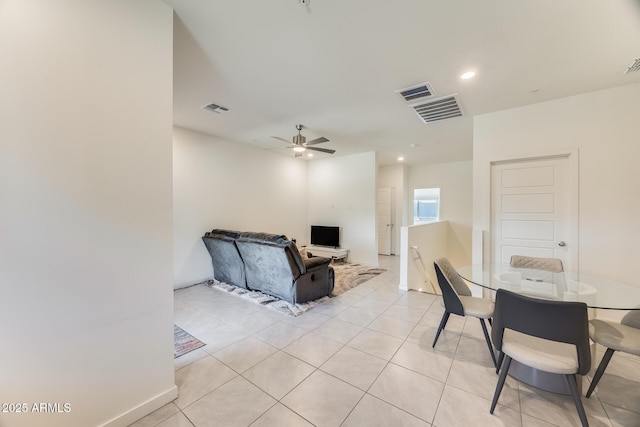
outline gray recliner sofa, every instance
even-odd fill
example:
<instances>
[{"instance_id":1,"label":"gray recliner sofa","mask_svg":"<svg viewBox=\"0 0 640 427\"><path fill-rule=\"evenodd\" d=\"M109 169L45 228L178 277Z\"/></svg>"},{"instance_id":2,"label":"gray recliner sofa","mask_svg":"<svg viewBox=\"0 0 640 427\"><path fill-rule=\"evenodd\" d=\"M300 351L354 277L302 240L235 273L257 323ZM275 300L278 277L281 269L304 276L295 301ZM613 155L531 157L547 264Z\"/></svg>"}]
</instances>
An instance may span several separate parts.
<instances>
[{"instance_id":1,"label":"gray recliner sofa","mask_svg":"<svg viewBox=\"0 0 640 427\"><path fill-rule=\"evenodd\" d=\"M294 243L282 235L263 233L246 232L229 234L229 230L213 230L202 237L214 263L214 277L220 281L253 290L257 290L295 304L300 303L330 295L334 286L334 271L330 265L331 259L321 257L303 258ZM235 277L241 277L236 270L240 268L234 261L232 267L222 260L227 259L236 260L231 245L211 244L211 239L221 240L228 244L232 239L241 260L244 279L244 285L225 281L222 277L230 277L230 270L235 270ZM216 265L225 264L222 271L220 275L216 273Z\"/></svg>"}]
</instances>

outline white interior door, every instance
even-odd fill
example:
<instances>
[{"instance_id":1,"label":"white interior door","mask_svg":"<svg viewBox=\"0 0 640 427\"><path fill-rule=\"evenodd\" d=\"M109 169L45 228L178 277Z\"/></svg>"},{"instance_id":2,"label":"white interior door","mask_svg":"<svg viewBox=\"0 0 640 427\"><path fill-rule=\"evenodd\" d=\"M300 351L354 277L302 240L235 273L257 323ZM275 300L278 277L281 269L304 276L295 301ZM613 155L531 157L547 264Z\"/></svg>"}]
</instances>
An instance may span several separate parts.
<instances>
[{"instance_id":1,"label":"white interior door","mask_svg":"<svg viewBox=\"0 0 640 427\"><path fill-rule=\"evenodd\" d=\"M392 221L392 188L378 188L377 193L377 222L378 244L378 253L384 255L391 255L391 240L393 224Z\"/></svg>"},{"instance_id":2,"label":"white interior door","mask_svg":"<svg viewBox=\"0 0 640 427\"><path fill-rule=\"evenodd\" d=\"M513 162L492 165L492 263L509 263L512 255L558 258L562 260L566 271L572 271L576 266L571 265L572 260L577 259L577 242L571 242L571 222L578 219L571 216L578 214L571 212L571 202L569 168L568 157Z\"/></svg>"}]
</instances>

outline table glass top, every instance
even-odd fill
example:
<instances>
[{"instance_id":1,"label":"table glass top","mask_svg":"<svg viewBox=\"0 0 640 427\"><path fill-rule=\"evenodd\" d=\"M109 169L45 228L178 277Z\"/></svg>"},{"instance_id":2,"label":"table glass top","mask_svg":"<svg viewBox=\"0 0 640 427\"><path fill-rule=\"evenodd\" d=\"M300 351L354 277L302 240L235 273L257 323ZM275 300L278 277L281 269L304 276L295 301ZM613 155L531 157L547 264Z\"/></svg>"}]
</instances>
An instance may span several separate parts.
<instances>
[{"instance_id":1,"label":"table glass top","mask_svg":"<svg viewBox=\"0 0 640 427\"><path fill-rule=\"evenodd\" d=\"M492 265L486 264L465 266L457 270L461 277L472 283L488 289L495 290L502 288L518 293L545 299L585 302L591 308L630 310L640 310L640 286L622 283L586 274L569 272L557 273L533 269L515 268L508 265Z\"/></svg>"}]
</instances>

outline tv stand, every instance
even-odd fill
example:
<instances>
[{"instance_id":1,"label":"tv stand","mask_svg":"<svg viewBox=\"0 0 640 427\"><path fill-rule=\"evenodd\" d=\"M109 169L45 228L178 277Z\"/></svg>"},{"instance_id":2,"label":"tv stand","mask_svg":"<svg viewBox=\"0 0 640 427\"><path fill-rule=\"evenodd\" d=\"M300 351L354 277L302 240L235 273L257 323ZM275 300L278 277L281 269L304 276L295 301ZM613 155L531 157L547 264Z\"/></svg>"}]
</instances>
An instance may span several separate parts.
<instances>
[{"instance_id":1,"label":"tv stand","mask_svg":"<svg viewBox=\"0 0 640 427\"><path fill-rule=\"evenodd\" d=\"M318 256L328 258L335 260L341 259L346 260L348 256L349 250L344 248L337 248L309 245L311 246L306 246L307 253L313 256Z\"/></svg>"}]
</instances>

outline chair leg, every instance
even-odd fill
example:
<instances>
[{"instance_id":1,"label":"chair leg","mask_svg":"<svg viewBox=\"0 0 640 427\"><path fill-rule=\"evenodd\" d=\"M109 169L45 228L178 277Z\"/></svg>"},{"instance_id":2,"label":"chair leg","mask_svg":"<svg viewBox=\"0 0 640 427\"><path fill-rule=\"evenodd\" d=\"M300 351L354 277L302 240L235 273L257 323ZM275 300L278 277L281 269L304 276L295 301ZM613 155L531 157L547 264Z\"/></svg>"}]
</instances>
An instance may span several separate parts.
<instances>
[{"instance_id":1,"label":"chair leg","mask_svg":"<svg viewBox=\"0 0 640 427\"><path fill-rule=\"evenodd\" d=\"M589 398L600 380L612 356L615 350L608 348L607 349L594 375L593 379L587 392L585 397Z\"/></svg>"},{"instance_id":2,"label":"chair leg","mask_svg":"<svg viewBox=\"0 0 640 427\"><path fill-rule=\"evenodd\" d=\"M493 346L489 337L488 333L484 319L480 318L480 322L482 327L486 342L488 346L494 366L497 368L498 367L493 349Z\"/></svg>"},{"instance_id":3,"label":"chair leg","mask_svg":"<svg viewBox=\"0 0 640 427\"><path fill-rule=\"evenodd\" d=\"M501 366L503 362L504 357L504 353L503 352L499 352L499 355L496 368L496 374L498 374Z\"/></svg>"},{"instance_id":4,"label":"chair leg","mask_svg":"<svg viewBox=\"0 0 640 427\"><path fill-rule=\"evenodd\" d=\"M445 312L442 318L438 329L434 340L432 346L432 348L434 348L436 344L441 332L445 327L449 318L450 314L450 312Z\"/></svg>"},{"instance_id":5,"label":"chair leg","mask_svg":"<svg viewBox=\"0 0 640 427\"><path fill-rule=\"evenodd\" d=\"M490 413L493 414L495 408L503 387L507 376L512 359L508 356L506 356L506 359L502 368L498 382L496 386L492 403L490 410Z\"/></svg>"},{"instance_id":6,"label":"chair leg","mask_svg":"<svg viewBox=\"0 0 640 427\"><path fill-rule=\"evenodd\" d=\"M583 404L582 403L580 396L577 391L576 382L577 378L576 375L569 374L565 376L566 382L570 390L577 410L583 427L589 427L589 425Z\"/></svg>"}]
</instances>

